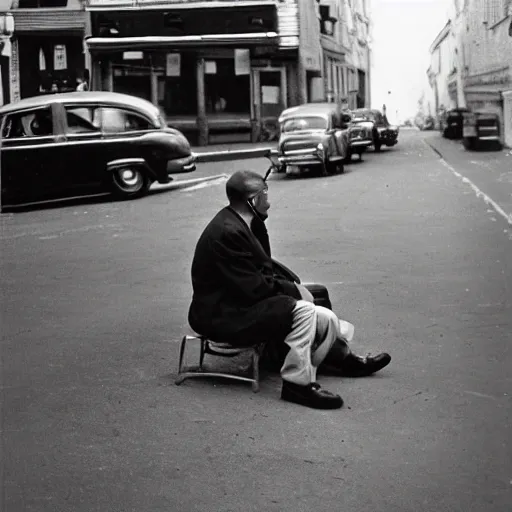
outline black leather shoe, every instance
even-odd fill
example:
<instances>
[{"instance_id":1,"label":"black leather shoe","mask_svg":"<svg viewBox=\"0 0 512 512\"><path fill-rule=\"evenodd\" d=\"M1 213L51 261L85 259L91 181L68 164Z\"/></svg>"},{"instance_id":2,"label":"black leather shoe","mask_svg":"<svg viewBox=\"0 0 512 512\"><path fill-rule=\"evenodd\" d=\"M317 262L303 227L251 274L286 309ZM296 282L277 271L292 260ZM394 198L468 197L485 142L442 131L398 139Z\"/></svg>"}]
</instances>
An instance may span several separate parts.
<instances>
[{"instance_id":1,"label":"black leather shoe","mask_svg":"<svg viewBox=\"0 0 512 512\"><path fill-rule=\"evenodd\" d=\"M299 385L285 381L283 381L281 397L283 400L318 409L337 409L342 407L343 401L341 397L328 391L322 389L318 383L312 383L306 386Z\"/></svg>"},{"instance_id":2,"label":"black leather shoe","mask_svg":"<svg viewBox=\"0 0 512 512\"><path fill-rule=\"evenodd\" d=\"M363 377L371 375L377 372L389 364L391 360L391 356L385 352L373 357L371 356L363 357L357 356L353 354L349 354L342 362L339 372L340 375L348 377Z\"/></svg>"}]
</instances>

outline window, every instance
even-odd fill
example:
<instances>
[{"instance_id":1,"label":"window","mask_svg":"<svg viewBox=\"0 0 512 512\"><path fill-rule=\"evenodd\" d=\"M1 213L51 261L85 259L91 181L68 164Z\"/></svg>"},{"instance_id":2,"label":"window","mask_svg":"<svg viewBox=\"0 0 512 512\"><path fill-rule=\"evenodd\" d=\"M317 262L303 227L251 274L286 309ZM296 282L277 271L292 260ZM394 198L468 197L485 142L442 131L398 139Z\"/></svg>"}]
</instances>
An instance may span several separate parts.
<instances>
[{"instance_id":1,"label":"window","mask_svg":"<svg viewBox=\"0 0 512 512\"><path fill-rule=\"evenodd\" d=\"M508 8L511 0L486 0L485 7L485 20L490 27L503 19L508 15Z\"/></svg>"},{"instance_id":2,"label":"window","mask_svg":"<svg viewBox=\"0 0 512 512\"><path fill-rule=\"evenodd\" d=\"M53 125L51 109L47 107L34 110L10 114L7 117L2 135L3 138L8 139L27 137L49 136L53 135Z\"/></svg>"},{"instance_id":3,"label":"window","mask_svg":"<svg viewBox=\"0 0 512 512\"><path fill-rule=\"evenodd\" d=\"M94 133L100 131L99 116L99 109L95 107L69 106L65 108L69 132L74 133Z\"/></svg>"},{"instance_id":4,"label":"window","mask_svg":"<svg viewBox=\"0 0 512 512\"><path fill-rule=\"evenodd\" d=\"M101 107L101 126L103 131L109 133L118 133L152 129L150 122L146 118L119 108L111 107Z\"/></svg>"},{"instance_id":5,"label":"window","mask_svg":"<svg viewBox=\"0 0 512 512\"><path fill-rule=\"evenodd\" d=\"M304 117L292 118L285 121L283 125L282 131L285 132L301 131L304 130L327 129L328 124L326 119L322 117Z\"/></svg>"}]
</instances>

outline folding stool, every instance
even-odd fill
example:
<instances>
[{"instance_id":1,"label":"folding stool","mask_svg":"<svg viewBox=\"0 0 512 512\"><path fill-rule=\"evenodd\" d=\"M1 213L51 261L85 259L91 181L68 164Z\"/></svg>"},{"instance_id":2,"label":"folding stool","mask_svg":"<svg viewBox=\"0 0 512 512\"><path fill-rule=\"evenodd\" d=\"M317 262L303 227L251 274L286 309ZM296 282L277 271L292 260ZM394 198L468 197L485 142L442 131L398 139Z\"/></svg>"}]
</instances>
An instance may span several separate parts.
<instances>
[{"instance_id":1,"label":"folding stool","mask_svg":"<svg viewBox=\"0 0 512 512\"><path fill-rule=\"evenodd\" d=\"M175 381L175 385L180 385L185 379L196 377L220 377L242 381L251 382L253 392L259 392L259 361L265 345L264 342L254 345L246 347L235 347L226 343L215 342L204 336L198 335L185 335L182 339L180 346L179 355L178 375ZM251 353L251 362L252 378L246 377L233 373L204 371L203 366L204 358L205 354L223 357L234 357L244 353ZM183 361L187 342L193 340L198 340L200 343L199 366L197 370L185 369L183 365Z\"/></svg>"}]
</instances>

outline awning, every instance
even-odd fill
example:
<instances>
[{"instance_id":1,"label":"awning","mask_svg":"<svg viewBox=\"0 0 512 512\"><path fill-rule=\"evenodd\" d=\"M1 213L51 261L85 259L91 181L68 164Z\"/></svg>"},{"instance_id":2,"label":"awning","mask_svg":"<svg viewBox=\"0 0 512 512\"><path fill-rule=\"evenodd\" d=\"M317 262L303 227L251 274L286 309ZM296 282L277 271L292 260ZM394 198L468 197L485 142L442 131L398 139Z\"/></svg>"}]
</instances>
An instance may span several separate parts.
<instances>
[{"instance_id":1,"label":"awning","mask_svg":"<svg viewBox=\"0 0 512 512\"><path fill-rule=\"evenodd\" d=\"M51 32L62 31L75 32L81 34L85 29L87 18L87 13L82 10L63 10L39 8L35 9L20 10L16 9L9 11L14 15L15 33Z\"/></svg>"},{"instance_id":2,"label":"awning","mask_svg":"<svg viewBox=\"0 0 512 512\"><path fill-rule=\"evenodd\" d=\"M84 39L90 51L110 51L115 50L161 48L219 45L230 45L234 46L247 45L260 45L277 44L279 40L279 35L275 32L266 32L263 33L221 34L191 35L187 36L155 36L133 37L111 37L107 38L101 37L91 37Z\"/></svg>"},{"instance_id":3,"label":"awning","mask_svg":"<svg viewBox=\"0 0 512 512\"><path fill-rule=\"evenodd\" d=\"M240 0L193 0L177 2L176 0L89 0L86 9L89 11L104 11L113 10L117 11L124 10L135 11L139 10L184 9L188 9L192 8L199 9L205 9L218 7L227 8L237 8L241 7ZM243 0L243 6L248 6L275 5L275 0Z\"/></svg>"}]
</instances>

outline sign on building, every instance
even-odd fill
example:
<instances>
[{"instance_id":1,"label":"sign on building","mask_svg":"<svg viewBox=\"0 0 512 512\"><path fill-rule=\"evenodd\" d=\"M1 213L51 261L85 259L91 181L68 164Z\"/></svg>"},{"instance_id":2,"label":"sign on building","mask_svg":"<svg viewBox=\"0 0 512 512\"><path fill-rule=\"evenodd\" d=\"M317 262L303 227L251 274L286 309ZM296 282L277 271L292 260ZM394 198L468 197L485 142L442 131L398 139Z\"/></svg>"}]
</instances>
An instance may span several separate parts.
<instances>
[{"instance_id":1,"label":"sign on building","mask_svg":"<svg viewBox=\"0 0 512 512\"><path fill-rule=\"evenodd\" d=\"M54 45L54 70L63 70L67 69L67 60L66 45Z\"/></svg>"},{"instance_id":2,"label":"sign on building","mask_svg":"<svg viewBox=\"0 0 512 512\"><path fill-rule=\"evenodd\" d=\"M166 57L166 76L175 77L179 77L181 69L181 54L177 53L168 53Z\"/></svg>"},{"instance_id":3,"label":"sign on building","mask_svg":"<svg viewBox=\"0 0 512 512\"><path fill-rule=\"evenodd\" d=\"M250 49L235 49L235 75L250 75Z\"/></svg>"}]
</instances>

